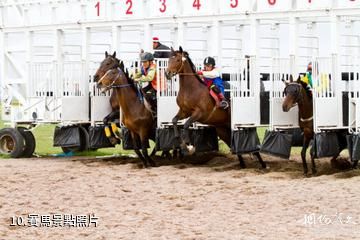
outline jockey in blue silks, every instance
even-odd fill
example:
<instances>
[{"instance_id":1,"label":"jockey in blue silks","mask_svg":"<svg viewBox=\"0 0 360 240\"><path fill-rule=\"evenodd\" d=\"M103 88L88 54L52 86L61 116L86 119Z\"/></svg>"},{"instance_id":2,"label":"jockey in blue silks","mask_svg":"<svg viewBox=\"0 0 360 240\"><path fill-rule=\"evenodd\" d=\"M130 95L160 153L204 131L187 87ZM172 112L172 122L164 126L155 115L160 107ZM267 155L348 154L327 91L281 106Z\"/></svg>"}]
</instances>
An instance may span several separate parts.
<instances>
[{"instance_id":1,"label":"jockey in blue silks","mask_svg":"<svg viewBox=\"0 0 360 240\"><path fill-rule=\"evenodd\" d=\"M204 70L203 70L197 73L202 77L202 78L210 90L212 90L217 96L220 101L219 106L220 107L226 110L229 106L229 104L226 100L224 96L225 92L224 91L223 81L221 77L221 74L219 69L215 67L215 59L211 57L206 57L204 60Z\"/></svg>"}]
</instances>

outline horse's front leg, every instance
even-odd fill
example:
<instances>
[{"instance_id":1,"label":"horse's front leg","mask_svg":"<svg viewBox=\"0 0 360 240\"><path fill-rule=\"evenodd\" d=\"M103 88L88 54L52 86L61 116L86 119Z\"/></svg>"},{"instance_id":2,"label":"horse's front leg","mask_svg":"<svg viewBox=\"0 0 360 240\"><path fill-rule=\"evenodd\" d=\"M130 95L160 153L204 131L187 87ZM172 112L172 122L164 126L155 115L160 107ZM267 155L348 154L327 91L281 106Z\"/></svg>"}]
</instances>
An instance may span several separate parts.
<instances>
[{"instance_id":1,"label":"horse's front leg","mask_svg":"<svg viewBox=\"0 0 360 240\"><path fill-rule=\"evenodd\" d=\"M148 154L147 146L148 142L148 139L144 138L141 137L141 148L142 154L147 162L151 165L149 166L156 167L156 163L153 160Z\"/></svg>"},{"instance_id":2,"label":"horse's front leg","mask_svg":"<svg viewBox=\"0 0 360 240\"><path fill-rule=\"evenodd\" d=\"M303 144L301 152L301 156L303 165L304 176L307 176L308 170L307 164L306 161L306 152L309 145L310 141L312 137L312 133L309 131L305 129L304 130L304 135ZM312 163L312 169L313 173L316 172L316 168L314 158L314 154L310 154L313 156L311 157Z\"/></svg>"},{"instance_id":3,"label":"horse's front leg","mask_svg":"<svg viewBox=\"0 0 360 240\"><path fill-rule=\"evenodd\" d=\"M187 117L184 112L179 109L178 113L175 116L172 120L172 122L174 130L174 136L175 138L178 142L173 145L177 146L180 141L180 135L177 124L178 121L184 119L186 117Z\"/></svg>"},{"instance_id":4,"label":"horse's front leg","mask_svg":"<svg viewBox=\"0 0 360 240\"><path fill-rule=\"evenodd\" d=\"M194 146L186 146L191 142L190 137L190 133L189 129L192 124L200 119L201 114L199 110L198 111L194 111L192 114L185 123L184 126L184 138L182 141L181 146L182 150L184 150L191 154L192 154L195 152L195 148L192 147Z\"/></svg>"}]
</instances>

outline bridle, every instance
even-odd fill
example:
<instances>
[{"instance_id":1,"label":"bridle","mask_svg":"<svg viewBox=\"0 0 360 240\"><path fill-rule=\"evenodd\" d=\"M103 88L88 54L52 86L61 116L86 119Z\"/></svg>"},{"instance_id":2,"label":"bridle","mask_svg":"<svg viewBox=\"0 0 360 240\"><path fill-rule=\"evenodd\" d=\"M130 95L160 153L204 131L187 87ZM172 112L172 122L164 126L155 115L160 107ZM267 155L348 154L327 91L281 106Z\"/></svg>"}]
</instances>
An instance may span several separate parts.
<instances>
[{"instance_id":1,"label":"bridle","mask_svg":"<svg viewBox=\"0 0 360 240\"><path fill-rule=\"evenodd\" d=\"M299 88L296 96L295 97L295 102L298 104L302 102L303 100L301 93L301 91L302 85L300 83L294 82L289 83L287 86L286 85L284 92L285 90L285 94L287 89L290 85L294 86L298 86L298 88ZM308 122L313 120L313 116L310 117L305 119L300 117L300 121L303 122Z\"/></svg>"},{"instance_id":2,"label":"bridle","mask_svg":"<svg viewBox=\"0 0 360 240\"><path fill-rule=\"evenodd\" d=\"M107 86L105 86L105 90L108 90L114 88L125 88L130 86L132 85L128 83L126 84L116 84L117 79L120 77L121 73L121 69L117 68L118 72L118 74L114 77L112 82ZM108 74L108 72L112 70L111 68L100 80L99 82L101 82L104 77Z\"/></svg>"},{"instance_id":3,"label":"bridle","mask_svg":"<svg viewBox=\"0 0 360 240\"><path fill-rule=\"evenodd\" d=\"M182 55L182 59L181 64L178 70L176 71L171 74L172 76L179 75L191 75L193 76L198 74L195 73L182 73L183 68L185 64L185 62L187 59L186 57ZM175 56L174 56L172 57L177 57Z\"/></svg>"},{"instance_id":4,"label":"bridle","mask_svg":"<svg viewBox=\"0 0 360 240\"><path fill-rule=\"evenodd\" d=\"M284 92L287 93L287 91L288 87L292 86L296 86L298 87L298 91L295 97L295 102L297 103L301 103L303 99L302 100L301 89L302 87L300 83L292 82L290 83L285 87Z\"/></svg>"}]
</instances>

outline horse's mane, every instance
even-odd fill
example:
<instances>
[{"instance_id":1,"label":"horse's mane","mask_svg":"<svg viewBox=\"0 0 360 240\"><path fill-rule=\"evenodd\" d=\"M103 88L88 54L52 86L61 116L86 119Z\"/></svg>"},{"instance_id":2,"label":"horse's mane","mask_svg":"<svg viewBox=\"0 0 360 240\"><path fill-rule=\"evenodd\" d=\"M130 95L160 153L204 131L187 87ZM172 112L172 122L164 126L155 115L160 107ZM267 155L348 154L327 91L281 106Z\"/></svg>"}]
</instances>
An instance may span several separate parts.
<instances>
[{"instance_id":1,"label":"horse's mane","mask_svg":"<svg viewBox=\"0 0 360 240\"><path fill-rule=\"evenodd\" d=\"M301 81L300 75L298 79L297 80L297 81L305 90L307 96L311 99L312 99L312 93L308 87L307 89L307 85L309 85L303 81Z\"/></svg>"},{"instance_id":2,"label":"horse's mane","mask_svg":"<svg viewBox=\"0 0 360 240\"><path fill-rule=\"evenodd\" d=\"M201 79L197 73L195 64L193 63L189 56L188 52L184 52L185 54L185 56L189 63L191 67L192 71L194 75L201 84L206 85Z\"/></svg>"},{"instance_id":3,"label":"horse's mane","mask_svg":"<svg viewBox=\"0 0 360 240\"><path fill-rule=\"evenodd\" d=\"M124 74L128 82L135 91L137 91L137 89L135 85L135 82L130 76L127 68L125 68L123 61L120 61L119 68Z\"/></svg>"}]
</instances>

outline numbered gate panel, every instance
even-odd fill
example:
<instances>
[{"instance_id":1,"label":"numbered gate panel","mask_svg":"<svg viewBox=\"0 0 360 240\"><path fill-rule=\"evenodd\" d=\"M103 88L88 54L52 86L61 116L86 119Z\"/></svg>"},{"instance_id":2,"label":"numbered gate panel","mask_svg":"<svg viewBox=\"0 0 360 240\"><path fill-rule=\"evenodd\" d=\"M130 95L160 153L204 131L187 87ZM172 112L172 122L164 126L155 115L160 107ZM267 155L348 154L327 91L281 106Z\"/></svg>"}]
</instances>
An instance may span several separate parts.
<instances>
[{"instance_id":1,"label":"numbered gate panel","mask_svg":"<svg viewBox=\"0 0 360 240\"><path fill-rule=\"evenodd\" d=\"M282 104L284 100L283 96L282 98L274 98L270 99L270 124L273 129L284 127L297 127L299 126L298 122L299 120L298 107L296 106L290 109L289 112L284 112L282 108Z\"/></svg>"},{"instance_id":2,"label":"numbered gate panel","mask_svg":"<svg viewBox=\"0 0 360 240\"><path fill-rule=\"evenodd\" d=\"M171 16L179 14L177 11L178 11L178 2L180 1L172 0L151 0L147 3L149 4L147 9L150 9L150 16L157 17Z\"/></svg>"},{"instance_id":3,"label":"numbered gate panel","mask_svg":"<svg viewBox=\"0 0 360 240\"><path fill-rule=\"evenodd\" d=\"M315 117L316 125L318 129L323 128L335 128L340 126L338 119L338 115L342 115L342 110L339 106L337 98L333 97L329 97L325 98L316 98L315 103Z\"/></svg>"},{"instance_id":4,"label":"numbered gate panel","mask_svg":"<svg viewBox=\"0 0 360 240\"><path fill-rule=\"evenodd\" d=\"M333 1L331 0L298 0L296 1L297 7L297 9L324 9L331 8L333 4ZM343 1L345 0L340 0Z\"/></svg>"},{"instance_id":5,"label":"numbered gate panel","mask_svg":"<svg viewBox=\"0 0 360 240\"><path fill-rule=\"evenodd\" d=\"M287 112L284 112L282 106L284 99L285 99L284 90L286 86L285 83L290 81L291 72L296 64L293 59L283 58L274 58L272 62L272 71L270 74L271 85L270 90L270 127L274 129L284 127L298 127L299 123L299 118L298 107L296 106L292 108Z\"/></svg>"},{"instance_id":6,"label":"numbered gate panel","mask_svg":"<svg viewBox=\"0 0 360 240\"><path fill-rule=\"evenodd\" d=\"M292 1L286 0L258 0L257 3L258 7L258 11L286 11L291 10L292 6Z\"/></svg>"},{"instance_id":7,"label":"numbered gate panel","mask_svg":"<svg viewBox=\"0 0 360 240\"><path fill-rule=\"evenodd\" d=\"M176 96L163 96L159 98L158 97L157 103L158 107L157 114L158 127L161 127L162 124L171 124L173 119L177 113L179 109L179 108L176 102Z\"/></svg>"},{"instance_id":8,"label":"numbered gate panel","mask_svg":"<svg viewBox=\"0 0 360 240\"><path fill-rule=\"evenodd\" d=\"M61 111L61 120L64 121L89 121L89 97L87 96L70 96L68 97L64 97L62 98Z\"/></svg>"},{"instance_id":9,"label":"numbered gate panel","mask_svg":"<svg viewBox=\"0 0 360 240\"><path fill-rule=\"evenodd\" d=\"M203 0L184 0L182 1L181 2L184 16L185 15L210 15L214 14L217 10L217 6L214 6L215 1Z\"/></svg>"},{"instance_id":10,"label":"numbered gate panel","mask_svg":"<svg viewBox=\"0 0 360 240\"><path fill-rule=\"evenodd\" d=\"M357 134L358 133L360 132L360 57L356 57L351 59L351 64L349 64L349 68L347 73L349 81L349 132L353 132L354 130Z\"/></svg>"},{"instance_id":11,"label":"numbered gate panel","mask_svg":"<svg viewBox=\"0 0 360 240\"><path fill-rule=\"evenodd\" d=\"M342 97L342 93L341 74L338 74L337 69L338 69L337 65L338 61L336 56L330 58L317 58L312 61L313 100L314 102L314 131L318 132L322 129L338 128L343 126Z\"/></svg>"},{"instance_id":12,"label":"numbered gate panel","mask_svg":"<svg viewBox=\"0 0 360 240\"><path fill-rule=\"evenodd\" d=\"M112 112L112 109L110 103L110 96L93 96L91 99L91 121L96 122L102 122L104 118L105 117Z\"/></svg>"},{"instance_id":13,"label":"numbered gate panel","mask_svg":"<svg viewBox=\"0 0 360 240\"><path fill-rule=\"evenodd\" d=\"M349 104L349 131L359 133L360 131L360 98L351 98Z\"/></svg>"},{"instance_id":14,"label":"numbered gate panel","mask_svg":"<svg viewBox=\"0 0 360 240\"><path fill-rule=\"evenodd\" d=\"M234 97L231 99L232 107L232 127L233 129L237 129L237 127L246 126L256 126L260 125L260 107L259 98L253 97L242 98L240 97Z\"/></svg>"},{"instance_id":15,"label":"numbered gate panel","mask_svg":"<svg viewBox=\"0 0 360 240\"><path fill-rule=\"evenodd\" d=\"M338 7L354 8L352 7L360 7L360 1L358 0L339 0L337 1Z\"/></svg>"},{"instance_id":16,"label":"numbered gate panel","mask_svg":"<svg viewBox=\"0 0 360 240\"><path fill-rule=\"evenodd\" d=\"M247 1L241 0L223 0L219 6L219 10L221 14L241 13L244 13L248 11L252 11L254 7L254 0L245 0Z\"/></svg>"}]
</instances>

